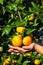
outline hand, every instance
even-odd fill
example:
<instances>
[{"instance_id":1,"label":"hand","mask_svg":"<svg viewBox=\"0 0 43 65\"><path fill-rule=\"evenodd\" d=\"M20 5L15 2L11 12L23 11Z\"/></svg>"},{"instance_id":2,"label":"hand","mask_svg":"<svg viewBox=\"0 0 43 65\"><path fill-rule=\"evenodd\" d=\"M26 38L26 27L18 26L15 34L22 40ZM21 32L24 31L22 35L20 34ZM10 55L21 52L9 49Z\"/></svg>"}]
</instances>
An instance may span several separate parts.
<instances>
[{"instance_id":1,"label":"hand","mask_svg":"<svg viewBox=\"0 0 43 65\"><path fill-rule=\"evenodd\" d=\"M22 48L18 47L11 46L13 45L8 45L10 49L7 51L10 52L12 55L14 52L18 54L19 52L19 54L22 53L29 51Z\"/></svg>"},{"instance_id":2,"label":"hand","mask_svg":"<svg viewBox=\"0 0 43 65\"><path fill-rule=\"evenodd\" d=\"M36 43L33 43L28 46L25 46L21 47L25 50L29 50L28 51L32 50L35 44Z\"/></svg>"}]
</instances>

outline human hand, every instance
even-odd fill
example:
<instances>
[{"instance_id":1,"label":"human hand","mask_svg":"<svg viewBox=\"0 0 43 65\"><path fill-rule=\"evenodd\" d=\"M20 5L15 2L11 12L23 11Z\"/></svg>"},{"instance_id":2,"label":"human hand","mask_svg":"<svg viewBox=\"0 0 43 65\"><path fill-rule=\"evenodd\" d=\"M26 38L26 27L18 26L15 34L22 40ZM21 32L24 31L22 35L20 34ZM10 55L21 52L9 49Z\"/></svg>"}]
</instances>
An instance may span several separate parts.
<instances>
[{"instance_id":1,"label":"human hand","mask_svg":"<svg viewBox=\"0 0 43 65\"><path fill-rule=\"evenodd\" d=\"M11 46L13 45L8 45L10 49L7 51L10 52L12 55L14 52L18 54L23 53L29 51L22 48L18 47Z\"/></svg>"},{"instance_id":2,"label":"human hand","mask_svg":"<svg viewBox=\"0 0 43 65\"><path fill-rule=\"evenodd\" d=\"M28 46L23 46L22 48L25 50L31 51L33 48L35 44L36 43L33 43Z\"/></svg>"}]
</instances>

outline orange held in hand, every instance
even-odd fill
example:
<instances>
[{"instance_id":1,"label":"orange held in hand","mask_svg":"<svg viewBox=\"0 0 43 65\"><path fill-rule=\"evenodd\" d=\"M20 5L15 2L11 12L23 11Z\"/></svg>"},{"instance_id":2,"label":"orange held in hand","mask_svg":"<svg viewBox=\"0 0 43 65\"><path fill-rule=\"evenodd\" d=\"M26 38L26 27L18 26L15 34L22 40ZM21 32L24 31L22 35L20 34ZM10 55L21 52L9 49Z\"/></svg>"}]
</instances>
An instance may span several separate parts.
<instances>
[{"instance_id":1,"label":"orange held in hand","mask_svg":"<svg viewBox=\"0 0 43 65\"><path fill-rule=\"evenodd\" d=\"M22 44L22 36L18 35L16 37L15 35L12 39L12 45L16 46L17 47L21 46Z\"/></svg>"},{"instance_id":2,"label":"orange held in hand","mask_svg":"<svg viewBox=\"0 0 43 65\"><path fill-rule=\"evenodd\" d=\"M31 44L32 42L32 38L29 36L27 36L23 38L23 45L27 46Z\"/></svg>"}]
</instances>

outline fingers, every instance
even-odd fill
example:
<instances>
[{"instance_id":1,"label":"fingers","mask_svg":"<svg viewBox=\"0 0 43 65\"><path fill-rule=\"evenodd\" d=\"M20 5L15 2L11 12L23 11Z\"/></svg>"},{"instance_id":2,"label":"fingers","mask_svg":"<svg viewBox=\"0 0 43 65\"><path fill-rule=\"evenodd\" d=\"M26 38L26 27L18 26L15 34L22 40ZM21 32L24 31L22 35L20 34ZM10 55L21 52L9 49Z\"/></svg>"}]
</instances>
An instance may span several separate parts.
<instances>
[{"instance_id":1,"label":"fingers","mask_svg":"<svg viewBox=\"0 0 43 65\"><path fill-rule=\"evenodd\" d=\"M8 52L20 52L18 50L10 49L9 48Z\"/></svg>"},{"instance_id":2,"label":"fingers","mask_svg":"<svg viewBox=\"0 0 43 65\"><path fill-rule=\"evenodd\" d=\"M9 48L14 49L21 51L23 51L25 50L19 47L16 47L9 45L8 44Z\"/></svg>"},{"instance_id":3,"label":"fingers","mask_svg":"<svg viewBox=\"0 0 43 65\"><path fill-rule=\"evenodd\" d=\"M24 50L20 51L12 49L9 49L8 52L10 52L12 54L17 53L18 56L20 54L26 52L29 50L26 50L22 51Z\"/></svg>"},{"instance_id":4,"label":"fingers","mask_svg":"<svg viewBox=\"0 0 43 65\"><path fill-rule=\"evenodd\" d=\"M29 49L34 47L32 46L36 45L33 43L28 46L24 46L21 48L25 49Z\"/></svg>"},{"instance_id":5,"label":"fingers","mask_svg":"<svg viewBox=\"0 0 43 65\"><path fill-rule=\"evenodd\" d=\"M24 46L21 48L28 50L30 49L29 46Z\"/></svg>"},{"instance_id":6,"label":"fingers","mask_svg":"<svg viewBox=\"0 0 43 65\"><path fill-rule=\"evenodd\" d=\"M9 48L15 49L14 48L14 46L13 46L9 44L8 43Z\"/></svg>"},{"instance_id":7,"label":"fingers","mask_svg":"<svg viewBox=\"0 0 43 65\"><path fill-rule=\"evenodd\" d=\"M14 50L13 49L9 49L8 52L14 52Z\"/></svg>"},{"instance_id":8,"label":"fingers","mask_svg":"<svg viewBox=\"0 0 43 65\"><path fill-rule=\"evenodd\" d=\"M25 52L28 51L23 49L23 48L11 46L12 45L8 45L9 47L10 48L16 50L18 50L20 52Z\"/></svg>"},{"instance_id":9,"label":"fingers","mask_svg":"<svg viewBox=\"0 0 43 65\"><path fill-rule=\"evenodd\" d=\"M13 52L18 53L24 53L28 51L28 50L23 48L11 46L12 45L8 45L10 49L7 51L13 54Z\"/></svg>"}]
</instances>

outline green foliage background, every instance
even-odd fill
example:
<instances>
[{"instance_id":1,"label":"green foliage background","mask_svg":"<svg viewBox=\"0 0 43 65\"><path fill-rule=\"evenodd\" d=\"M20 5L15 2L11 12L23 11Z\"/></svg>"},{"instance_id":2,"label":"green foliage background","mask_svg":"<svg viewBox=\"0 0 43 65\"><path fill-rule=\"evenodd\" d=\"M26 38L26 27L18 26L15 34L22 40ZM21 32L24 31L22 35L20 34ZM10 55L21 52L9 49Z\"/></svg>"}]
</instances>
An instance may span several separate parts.
<instances>
[{"instance_id":1,"label":"green foliage background","mask_svg":"<svg viewBox=\"0 0 43 65\"><path fill-rule=\"evenodd\" d=\"M34 41L37 42L39 41L39 39L37 35L38 32L40 32L40 29L43 25L43 0L0 0L0 29L1 27L0 34L1 32L0 39L0 52L1 58L2 58L5 56L6 59L7 56L11 56L8 52L7 53L8 48L8 44L11 44L11 40L14 34L15 36L16 34L16 30L15 30L17 26L25 26L26 28L25 33L24 31L23 36L27 35L31 33L35 34L34 35ZM26 58L25 61L24 60L23 64L21 63L23 62L21 62L24 57L24 56L22 53L19 58L19 59L18 59L19 62L16 64L18 65L28 65L26 64L31 65L30 62L31 64L31 60L33 64L33 60L35 59L35 55L37 59L37 57L40 58L42 60L41 64L43 64L43 56L42 56L36 52L36 56L34 51L32 54L32 58L31 56L30 59L28 57L28 61ZM30 21L29 22L29 17L32 17L30 16L34 16L34 20ZM3 59L2 59L1 60L0 65L2 65L3 61ZM19 61L20 59L21 59L21 61ZM10 64L13 65L13 63ZM12 56L13 57L13 54Z\"/></svg>"}]
</instances>

